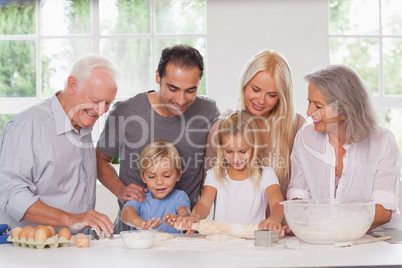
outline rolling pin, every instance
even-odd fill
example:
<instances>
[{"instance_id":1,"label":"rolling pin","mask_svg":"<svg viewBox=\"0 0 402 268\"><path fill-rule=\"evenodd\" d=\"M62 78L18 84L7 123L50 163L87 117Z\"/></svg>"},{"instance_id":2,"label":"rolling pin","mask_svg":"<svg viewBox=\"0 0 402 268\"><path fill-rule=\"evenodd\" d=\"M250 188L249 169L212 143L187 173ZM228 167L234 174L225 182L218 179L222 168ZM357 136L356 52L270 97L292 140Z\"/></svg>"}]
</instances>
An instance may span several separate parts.
<instances>
[{"instance_id":1,"label":"rolling pin","mask_svg":"<svg viewBox=\"0 0 402 268\"><path fill-rule=\"evenodd\" d=\"M244 223L236 223L219 221L211 220L202 220L197 223L193 223L191 229L197 231L201 234L206 235L211 235L222 234L229 235L237 237L250 238L254 238L254 231L258 230L258 224ZM184 230L181 224L174 226L178 230ZM279 236L282 237L283 235L283 231Z\"/></svg>"}]
</instances>

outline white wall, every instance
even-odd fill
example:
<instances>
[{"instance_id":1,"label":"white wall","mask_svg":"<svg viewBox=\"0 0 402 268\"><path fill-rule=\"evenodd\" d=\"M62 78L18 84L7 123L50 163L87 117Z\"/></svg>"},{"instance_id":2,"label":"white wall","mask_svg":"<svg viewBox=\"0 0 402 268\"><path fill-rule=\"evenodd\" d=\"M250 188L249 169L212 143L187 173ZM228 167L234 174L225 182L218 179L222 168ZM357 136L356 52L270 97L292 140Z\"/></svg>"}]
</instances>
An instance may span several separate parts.
<instances>
[{"instance_id":1,"label":"white wall","mask_svg":"<svg viewBox=\"0 0 402 268\"><path fill-rule=\"evenodd\" d=\"M265 48L272 48L282 53L287 59L293 72L296 95L296 105L297 111L304 115L307 108L307 85L303 79L304 75L320 67L329 63L329 56L327 0L207 0L207 57L206 61L207 67L207 84L208 96L216 100L222 113L227 107L235 109L239 94L238 81L243 66L250 57ZM118 208L116 199L103 185L97 184L97 200L96 209L109 216L114 221Z\"/></svg>"},{"instance_id":2,"label":"white wall","mask_svg":"<svg viewBox=\"0 0 402 268\"><path fill-rule=\"evenodd\" d=\"M296 105L297 111L305 115L307 107L307 85L303 80L304 75L329 63L328 18L328 7L327 0L207 0L207 84L208 96L216 100L222 113L227 108L236 108L239 94L238 83L241 71L247 60L253 55L266 48L274 49L282 53L287 59L292 70L295 87Z\"/></svg>"},{"instance_id":3,"label":"white wall","mask_svg":"<svg viewBox=\"0 0 402 268\"><path fill-rule=\"evenodd\" d=\"M100 183L97 183L96 188L96 201L95 210L96 210L108 216L113 223L117 216L118 212L118 207L117 198L105 187Z\"/></svg>"}]
</instances>

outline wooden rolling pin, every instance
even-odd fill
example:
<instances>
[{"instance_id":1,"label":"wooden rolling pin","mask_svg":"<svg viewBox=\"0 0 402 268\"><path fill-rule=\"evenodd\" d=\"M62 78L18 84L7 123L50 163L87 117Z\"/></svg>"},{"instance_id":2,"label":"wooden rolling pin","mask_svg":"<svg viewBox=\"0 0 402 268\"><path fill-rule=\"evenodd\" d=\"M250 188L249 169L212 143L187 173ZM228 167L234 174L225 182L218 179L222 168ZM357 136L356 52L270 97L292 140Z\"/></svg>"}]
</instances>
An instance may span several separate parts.
<instances>
[{"instance_id":1,"label":"wooden rolling pin","mask_svg":"<svg viewBox=\"0 0 402 268\"><path fill-rule=\"evenodd\" d=\"M191 229L199 232L200 234L207 235L225 234L237 237L250 238L254 238L254 231L258 230L258 224L244 223L236 223L226 222L211 220L202 220L197 223L193 223ZM184 230L180 224L174 227L178 230ZM278 236L283 237L283 230L282 233Z\"/></svg>"}]
</instances>

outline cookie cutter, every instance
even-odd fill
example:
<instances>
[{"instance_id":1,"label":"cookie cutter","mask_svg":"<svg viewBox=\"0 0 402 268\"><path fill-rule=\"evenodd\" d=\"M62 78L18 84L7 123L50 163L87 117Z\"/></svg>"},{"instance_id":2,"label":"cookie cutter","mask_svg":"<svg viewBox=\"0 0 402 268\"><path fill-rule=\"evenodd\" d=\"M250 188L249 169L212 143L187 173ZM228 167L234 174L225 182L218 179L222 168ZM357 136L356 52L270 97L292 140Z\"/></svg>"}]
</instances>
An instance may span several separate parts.
<instances>
[{"instance_id":1,"label":"cookie cutter","mask_svg":"<svg viewBox=\"0 0 402 268\"><path fill-rule=\"evenodd\" d=\"M255 238L254 245L256 246L271 247L275 245L279 242L279 234L278 230L273 230L270 229L266 230L258 230L254 231Z\"/></svg>"},{"instance_id":2,"label":"cookie cutter","mask_svg":"<svg viewBox=\"0 0 402 268\"><path fill-rule=\"evenodd\" d=\"M101 231L101 235L97 235L99 234L94 230L96 229L91 228L91 239L94 240L98 240L107 238L109 239L113 239L113 234L110 236L106 236L103 231Z\"/></svg>"}]
</instances>

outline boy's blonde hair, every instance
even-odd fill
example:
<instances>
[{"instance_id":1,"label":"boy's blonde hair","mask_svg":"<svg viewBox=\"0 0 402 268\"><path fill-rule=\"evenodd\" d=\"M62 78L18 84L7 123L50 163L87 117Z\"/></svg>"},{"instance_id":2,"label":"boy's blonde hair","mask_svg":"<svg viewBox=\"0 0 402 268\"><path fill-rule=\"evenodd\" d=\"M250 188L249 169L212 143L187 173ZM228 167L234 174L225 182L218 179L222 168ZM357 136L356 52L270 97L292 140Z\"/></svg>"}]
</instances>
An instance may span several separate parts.
<instances>
[{"instance_id":1,"label":"boy's blonde hair","mask_svg":"<svg viewBox=\"0 0 402 268\"><path fill-rule=\"evenodd\" d=\"M253 154L247 166L249 169L249 179L253 182L255 189L258 187L261 177L262 171L261 164L262 166L261 142L258 125L254 117L248 111L238 111L221 120L219 127L217 137L217 157L214 168L214 172L218 182L223 185L226 180L227 170L229 164L224 157L223 148L223 137L228 135L230 136L241 135L249 146L253 148Z\"/></svg>"},{"instance_id":2,"label":"boy's blonde hair","mask_svg":"<svg viewBox=\"0 0 402 268\"><path fill-rule=\"evenodd\" d=\"M164 158L168 158L176 170L179 175L182 171L182 166L180 156L175 146L171 142L164 140L155 140L146 146L141 153L139 163L139 168L141 176L143 176L145 171L149 168L155 165L159 162Z\"/></svg>"}]
</instances>

